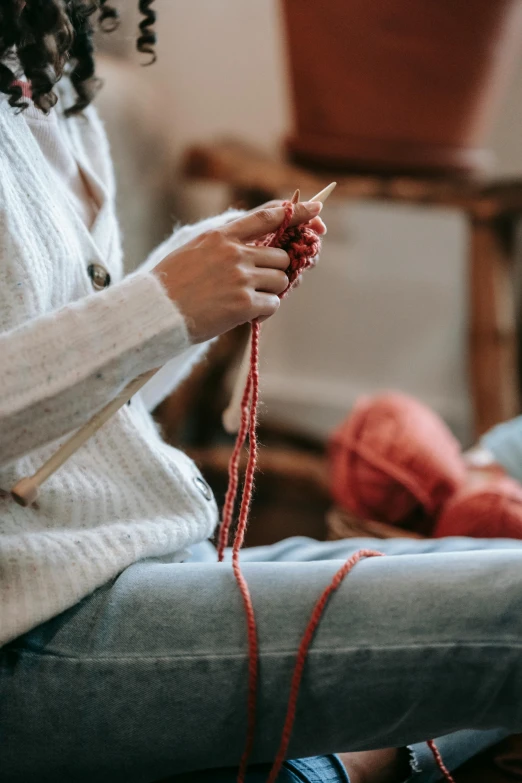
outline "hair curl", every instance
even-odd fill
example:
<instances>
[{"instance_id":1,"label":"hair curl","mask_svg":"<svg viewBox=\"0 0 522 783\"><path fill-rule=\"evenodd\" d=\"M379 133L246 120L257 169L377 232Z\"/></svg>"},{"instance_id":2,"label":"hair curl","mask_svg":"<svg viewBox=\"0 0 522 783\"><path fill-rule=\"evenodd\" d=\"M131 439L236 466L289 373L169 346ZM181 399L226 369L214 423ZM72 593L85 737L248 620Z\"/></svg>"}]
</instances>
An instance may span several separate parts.
<instances>
[{"instance_id":1,"label":"hair curl","mask_svg":"<svg viewBox=\"0 0 522 783\"><path fill-rule=\"evenodd\" d=\"M10 106L22 110L28 105L23 99L22 88L15 82L21 71L31 83L33 101L42 112L48 113L58 100L53 88L62 76L66 67L77 96L76 102L65 111L69 115L78 114L91 102L100 86L95 70L94 31L96 23L103 32L112 32L118 27L119 14L109 0L18 0L0 0L0 92L8 95ZM139 0L138 6L142 19L139 24L138 51L149 56L146 66L156 61L155 47L156 37L154 29L156 15L153 9L154 0Z\"/></svg>"}]
</instances>

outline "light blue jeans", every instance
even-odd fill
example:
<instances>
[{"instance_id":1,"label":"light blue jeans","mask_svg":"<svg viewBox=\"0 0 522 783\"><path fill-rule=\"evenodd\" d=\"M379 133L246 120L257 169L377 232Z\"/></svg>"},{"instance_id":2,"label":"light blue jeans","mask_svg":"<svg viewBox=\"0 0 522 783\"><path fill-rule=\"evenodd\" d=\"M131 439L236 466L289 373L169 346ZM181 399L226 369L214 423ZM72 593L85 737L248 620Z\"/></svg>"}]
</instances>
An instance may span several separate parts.
<instances>
[{"instance_id":1,"label":"light blue jeans","mask_svg":"<svg viewBox=\"0 0 522 783\"><path fill-rule=\"evenodd\" d=\"M269 764L279 742L298 643L317 598L343 560L357 548L376 546L391 557L369 559L357 565L331 600L309 653L289 755L290 759L353 750L407 745L464 729L482 730L442 740L440 749L451 768L509 732L522 731L522 542L459 539L317 542L295 537L273 546L244 550L243 569L251 589L259 626L260 654L260 695L254 763ZM217 564L211 544L195 546L191 561L180 564L151 559L134 565L78 605L0 650L0 779L5 783L49 782L146 783L180 771L238 765L245 737L247 656L243 605L229 565ZM434 768L425 745L413 748L422 783L434 779Z\"/></svg>"},{"instance_id":2,"label":"light blue jeans","mask_svg":"<svg viewBox=\"0 0 522 783\"><path fill-rule=\"evenodd\" d=\"M298 643L317 598L344 559L359 548L376 548L390 556L360 562L331 599L311 648L303 679L289 756L300 761L287 763L280 782L336 783L347 779L331 753L345 751L411 745L412 782L428 783L440 777L424 740L436 737L446 764L452 769L509 733L522 731L522 543L509 540L354 540L323 543L297 537L272 546L243 551L243 569L250 586L259 625L260 659L260 695L257 734L249 783L263 783L279 742ZM146 783L187 770L231 768L200 776L205 782L232 783L244 743L248 660L243 606L229 565L217 564L214 547L205 542L195 547L187 563L172 563L166 558L139 562L73 608L0 649L0 780L4 783ZM491 436L487 443L501 463L505 440L509 464L517 439L509 429ZM514 421L522 443L522 419Z\"/></svg>"}]
</instances>

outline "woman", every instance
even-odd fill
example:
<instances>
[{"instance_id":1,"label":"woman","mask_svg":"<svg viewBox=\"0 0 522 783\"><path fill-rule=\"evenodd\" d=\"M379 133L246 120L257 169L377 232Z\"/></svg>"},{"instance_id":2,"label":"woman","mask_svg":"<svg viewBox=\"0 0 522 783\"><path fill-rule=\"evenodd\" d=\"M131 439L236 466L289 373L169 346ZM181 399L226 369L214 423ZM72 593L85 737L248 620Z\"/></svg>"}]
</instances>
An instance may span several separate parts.
<instances>
[{"instance_id":1,"label":"woman","mask_svg":"<svg viewBox=\"0 0 522 783\"><path fill-rule=\"evenodd\" d=\"M140 373L162 365L165 396L204 353L206 341L244 322L273 315L286 282L287 255L282 251L247 244L281 225L283 209L269 207L247 215L232 211L174 233L135 273L123 280L110 157L103 130L90 103L97 89L92 42L92 24L113 25L116 12L103 0L0 0L0 488L0 776L3 781L150 781L176 773L237 766L243 748L248 660L242 603L229 567L215 563L215 551L206 541L216 527L217 511L211 491L192 461L161 440L139 395L132 400L43 485L37 505L24 509L13 503L7 490L22 477L33 473L74 429L81 425ZM423 739L470 728L441 742L444 759L452 767L506 733L522 728L521 585L522 549L514 542L446 541L388 542L380 549L403 557L377 558L359 564L333 598L310 652L290 751L293 758L355 750L340 757L326 755L288 763L282 775L310 781L339 780L399 781L416 773L423 781L433 775L433 763ZM278 743L298 641L318 594L350 552L372 542L319 543L298 539L245 552L243 561L258 617L260 645L260 695L254 764L269 764ZM140 0L142 20L138 49L153 54L153 2ZM324 232L317 203L298 206L294 222L312 221L318 232ZM421 743L407 751L405 742Z\"/></svg>"}]
</instances>

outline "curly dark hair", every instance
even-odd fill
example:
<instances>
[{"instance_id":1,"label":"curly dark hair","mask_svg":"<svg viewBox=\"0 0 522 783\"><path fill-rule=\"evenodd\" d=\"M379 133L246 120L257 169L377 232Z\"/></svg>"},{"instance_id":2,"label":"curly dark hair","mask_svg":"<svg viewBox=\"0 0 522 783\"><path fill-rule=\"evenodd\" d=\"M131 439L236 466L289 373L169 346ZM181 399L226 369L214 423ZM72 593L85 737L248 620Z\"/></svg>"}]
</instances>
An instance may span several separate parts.
<instances>
[{"instance_id":1,"label":"curly dark hair","mask_svg":"<svg viewBox=\"0 0 522 783\"><path fill-rule=\"evenodd\" d=\"M76 102L65 111L69 115L78 114L91 102L100 86L100 80L96 77L93 36L96 23L105 32L112 32L118 25L119 13L107 0L0 0L0 92L9 95L9 104L22 111L27 105L23 98L22 89L16 81L22 72L31 83L33 101L42 112L48 113L58 100L53 88L67 69L77 96ZM138 7L143 18L139 24L138 51L149 56L147 64L153 63L156 58L155 51L156 37L154 29L156 15L153 9L154 0L139 0Z\"/></svg>"}]
</instances>

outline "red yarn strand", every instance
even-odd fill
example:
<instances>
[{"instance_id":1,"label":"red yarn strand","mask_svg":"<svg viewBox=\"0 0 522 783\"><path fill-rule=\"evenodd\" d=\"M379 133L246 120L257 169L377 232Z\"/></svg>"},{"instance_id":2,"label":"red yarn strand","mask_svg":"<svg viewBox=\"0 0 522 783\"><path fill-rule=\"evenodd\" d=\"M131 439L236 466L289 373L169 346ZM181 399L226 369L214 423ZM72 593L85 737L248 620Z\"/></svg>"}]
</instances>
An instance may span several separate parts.
<instances>
[{"instance_id":1,"label":"red yarn strand","mask_svg":"<svg viewBox=\"0 0 522 783\"><path fill-rule=\"evenodd\" d=\"M249 376L251 391L250 409L245 414L250 417L248 422L249 444L249 454L245 476L243 494L238 525L233 546L233 554L238 557L244 541L253 490L254 479L257 460L257 410L259 398L259 372L258 368L259 358L259 344L260 324L257 320L252 323L251 342L251 364Z\"/></svg>"},{"instance_id":2,"label":"red yarn strand","mask_svg":"<svg viewBox=\"0 0 522 783\"><path fill-rule=\"evenodd\" d=\"M260 324L257 320L252 322L250 370L241 402L241 422L235 445L229 463L229 483L225 499L218 545L218 561L223 561L233 517L239 482L239 465L241 452L248 433L249 451L238 523L232 549L232 569L244 603L247 627L249 665L248 672L247 727L245 746L239 767L237 783L244 783L248 764L255 737L257 702L259 649L255 614L249 588L240 567L240 550L244 541L253 490L257 456L257 413L259 398L259 346ZM287 710L279 748L267 782L274 783L285 759L295 718L299 691L308 652L318 626L332 594L361 559L383 555L379 552L371 550L360 550L349 558L335 574L330 584L322 593L315 606L300 643L291 684ZM287 273L290 282L280 298L285 297L298 281L302 272L313 265L320 248L320 238L307 226L288 229L295 207L287 201L285 205L285 218L279 229L261 243L266 246L280 247L288 251L290 263ZM428 744L439 768L448 783L454 783L434 742L429 740Z\"/></svg>"},{"instance_id":3,"label":"red yarn strand","mask_svg":"<svg viewBox=\"0 0 522 783\"><path fill-rule=\"evenodd\" d=\"M433 740L428 740L427 744L431 751L434 757L436 763L441 773L448 783L455 783L454 779L444 763L442 757L438 748Z\"/></svg>"},{"instance_id":4,"label":"red yarn strand","mask_svg":"<svg viewBox=\"0 0 522 783\"><path fill-rule=\"evenodd\" d=\"M251 389L250 407L244 406L241 417L249 424L249 453L239 520L233 543L232 562L234 574L242 596L246 613L249 657L247 720L247 735L244 752L240 764L238 776L239 782L244 779L255 736L256 715L257 707L258 656L258 642L256 620L248 585L240 569L239 557L245 534L253 489L254 478L257 460L257 448L256 417L259 394L259 374L258 370L260 325L257 320L252 323L251 344L251 368L247 384Z\"/></svg>"},{"instance_id":5,"label":"red yarn strand","mask_svg":"<svg viewBox=\"0 0 522 783\"><path fill-rule=\"evenodd\" d=\"M251 754L255 736L257 704L258 664L259 658L257 629L254 609L248 585L241 571L239 560L239 549L234 548L232 563L233 571L243 600L247 622L248 650L249 657L248 674L247 726L247 733L245 745L238 772L238 783L244 783L248 762Z\"/></svg>"},{"instance_id":6,"label":"red yarn strand","mask_svg":"<svg viewBox=\"0 0 522 783\"><path fill-rule=\"evenodd\" d=\"M252 380L252 374L249 372L241 403L241 417L240 426L233 451L230 458L228 470L229 478L229 482L224 503L222 521L219 533L218 556L218 562L222 562L224 558L224 553L225 549L228 544L229 532L232 521L239 482L239 464L241 451L245 442L249 427L249 415Z\"/></svg>"},{"instance_id":7,"label":"red yarn strand","mask_svg":"<svg viewBox=\"0 0 522 783\"><path fill-rule=\"evenodd\" d=\"M286 716L282 733L281 742L273 765L266 783L275 783L286 755L294 722L300 685L309 648L332 593L336 590L355 565L363 558L382 556L382 553L371 550L360 550L347 560L334 576L329 586L325 589L315 605L309 622L303 635L299 648L291 684Z\"/></svg>"}]
</instances>

